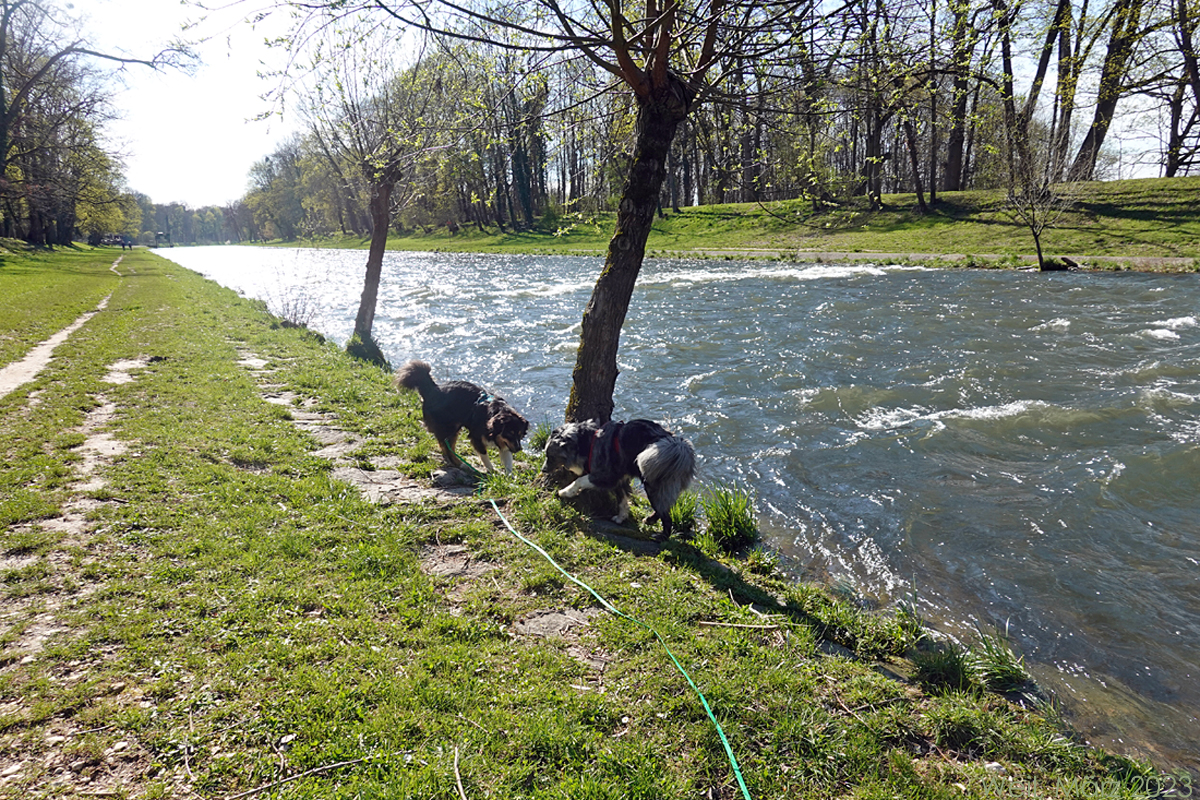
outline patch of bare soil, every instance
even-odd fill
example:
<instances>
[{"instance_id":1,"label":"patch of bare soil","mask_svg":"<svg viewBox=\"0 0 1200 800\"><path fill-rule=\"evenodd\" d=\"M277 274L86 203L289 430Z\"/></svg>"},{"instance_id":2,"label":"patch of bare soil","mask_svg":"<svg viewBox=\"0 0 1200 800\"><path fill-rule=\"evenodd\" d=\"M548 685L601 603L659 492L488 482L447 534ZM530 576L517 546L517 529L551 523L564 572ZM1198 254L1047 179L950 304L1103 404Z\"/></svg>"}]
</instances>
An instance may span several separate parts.
<instances>
[{"instance_id":1,"label":"patch of bare soil","mask_svg":"<svg viewBox=\"0 0 1200 800\"><path fill-rule=\"evenodd\" d=\"M514 623L514 630L518 635L577 640L580 630L588 625L591 618L600 612L592 609L586 610L568 609L566 610L541 610L532 612Z\"/></svg>"},{"instance_id":2,"label":"patch of bare soil","mask_svg":"<svg viewBox=\"0 0 1200 800\"><path fill-rule=\"evenodd\" d=\"M445 586L444 590L450 613L457 615L461 615L461 604L463 597L475 581L499 569L498 565L475 557L464 544L439 544L423 546L418 554L420 567L424 573L433 577L444 579Z\"/></svg>"},{"instance_id":3,"label":"patch of bare soil","mask_svg":"<svg viewBox=\"0 0 1200 800\"><path fill-rule=\"evenodd\" d=\"M602 612L598 609L566 609L562 610L544 609L529 613L514 623L513 631L516 636L561 641L566 645L566 653L591 671L593 675L589 680L589 685L579 685L574 687L584 692L598 688L603 692L602 682L603 672L612 659L609 655L588 645L588 639L585 635L591 619Z\"/></svg>"},{"instance_id":4,"label":"patch of bare soil","mask_svg":"<svg viewBox=\"0 0 1200 800\"><path fill-rule=\"evenodd\" d=\"M478 578L490 571L498 569L497 565L490 562L475 559L465 545L457 544L440 544L424 546L419 554L422 570L427 574L440 577L474 579Z\"/></svg>"}]
</instances>

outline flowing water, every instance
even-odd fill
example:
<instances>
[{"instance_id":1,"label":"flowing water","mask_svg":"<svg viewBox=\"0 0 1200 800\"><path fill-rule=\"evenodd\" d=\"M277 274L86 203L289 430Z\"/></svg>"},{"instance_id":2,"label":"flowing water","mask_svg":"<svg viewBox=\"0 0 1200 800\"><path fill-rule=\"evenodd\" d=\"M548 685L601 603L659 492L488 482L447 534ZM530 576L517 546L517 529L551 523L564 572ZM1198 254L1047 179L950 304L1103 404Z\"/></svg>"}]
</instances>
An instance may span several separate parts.
<instances>
[{"instance_id":1,"label":"flowing water","mask_svg":"<svg viewBox=\"0 0 1200 800\"><path fill-rule=\"evenodd\" d=\"M938 627L965 638L1004 625L1041 683L1062 698L1074 724L1089 740L1172 767L1200 768L1200 417L1200 275L1093 274L921 269L877 265L651 260L643 269L622 337L615 416L657 418L692 440L700 458L699 483L734 482L753 491L767 543L792 575L847 583L881 603L911 602ZM601 263L595 258L389 253L386 259L375 324L376 338L394 365L416 356L433 364L435 379L472 379L504 396L534 422L562 420L582 314ZM273 306L307 309L311 327L342 343L350 336L361 290L365 252L226 248L167 249L160 254Z\"/></svg>"}]
</instances>

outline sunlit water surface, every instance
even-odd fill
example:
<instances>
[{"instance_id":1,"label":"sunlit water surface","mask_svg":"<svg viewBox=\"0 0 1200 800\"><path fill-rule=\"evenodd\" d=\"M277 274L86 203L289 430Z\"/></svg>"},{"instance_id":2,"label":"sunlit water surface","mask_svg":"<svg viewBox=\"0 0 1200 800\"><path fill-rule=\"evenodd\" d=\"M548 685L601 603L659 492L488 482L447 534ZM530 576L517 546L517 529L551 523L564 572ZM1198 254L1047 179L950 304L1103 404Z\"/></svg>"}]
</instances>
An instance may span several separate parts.
<instances>
[{"instance_id":1,"label":"sunlit water surface","mask_svg":"<svg viewBox=\"0 0 1200 800\"><path fill-rule=\"evenodd\" d=\"M700 457L699 482L733 481L753 490L767 540L791 575L849 582L882 604L910 601L941 629L967 637L1005 624L1042 684L1063 698L1074 723L1090 740L1167 766L1200 768L1200 580L1200 276L929 270L877 265L653 260L645 264L622 337L616 416L657 418L692 440ZM502 394L534 422L562 420L582 314L601 263L594 258L388 253L373 330L394 365L416 356L432 363L436 379L472 379ZM229 248L164 249L158 253L273 307L303 308L311 327L340 342L350 338L367 257L360 251Z\"/></svg>"}]
</instances>

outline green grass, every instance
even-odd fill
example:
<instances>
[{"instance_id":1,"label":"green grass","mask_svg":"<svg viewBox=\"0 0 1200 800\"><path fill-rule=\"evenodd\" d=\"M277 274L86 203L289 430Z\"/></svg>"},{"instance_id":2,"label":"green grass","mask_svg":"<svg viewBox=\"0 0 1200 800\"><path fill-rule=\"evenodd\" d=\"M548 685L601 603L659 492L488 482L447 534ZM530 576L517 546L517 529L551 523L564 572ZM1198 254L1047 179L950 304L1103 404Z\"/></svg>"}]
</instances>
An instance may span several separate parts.
<instances>
[{"instance_id":1,"label":"green grass","mask_svg":"<svg viewBox=\"0 0 1200 800\"><path fill-rule=\"evenodd\" d=\"M364 440L356 464L379 458L422 481L436 465L436 448L420 424L417 400L392 390L389 377L302 330L282 326L255 303L141 250L125 257L137 278L109 279L107 254L86 266L83 253L3 263L34 286L89 279L112 290L109 307L66 342L36 381L0 399L0 494L6 501L0 594L5 612L0 636L0 798L234 796L293 798L457 798L520 798L737 797L730 765L701 704L648 630L613 615L508 532L482 497L495 497L511 524L620 609L657 630L703 692L728 736L754 798L1135 797L1154 769L1083 746L1063 731L1060 718L972 686L964 692L894 676L911 671L916 635L910 616L870 613L826 591L676 539L652 554L618 548L540 484L537 453L522 453L515 475L488 478L478 496L459 502L373 505L311 453L320 445L292 422L293 408L264 402L260 382L291 390ZM105 430L129 448L101 469L107 485L89 492L82 531L56 533L37 525L79 502L80 426L102 397L117 408ZM550 612L585 612L588 621L565 638L521 634L517 623ZM464 547L479 574L462 578L422 567L423 558ZM0 326L32 339L15 319L37 311L34 291L0 309ZM108 364L140 355L157 356L124 385L103 382ZM237 362L250 351L269 362L259 377Z\"/></svg>"},{"instance_id":2,"label":"green grass","mask_svg":"<svg viewBox=\"0 0 1200 800\"><path fill-rule=\"evenodd\" d=\"M957 263L970 266L1012 266L1029 264L1035 251L1028 231L1005 213L1003 191L942 192L928 214L919 213L914 195L885 195L883 208L872 211L856 200L818 213L803 201L717 205L668 210L656 220L646 248L648 256L710 256L776 258L820 258L822 253L868 255L878 252L921 261L920 254L957 255ZM1200 178L1146 179L1076 184L1063 188L1074 200L1071 210L1043 235L1047 255L1072 257L1088 266L1104 269L1117 267L1193 271L1200 269ZM614 227L615 215L603 213L543 219L534 230L504 233L465 228L453 236L445 228L389 237L388 249L599 254L605 251ZM310 242L319 246L366 248L368 240L353 237ZM1156 259L1181 259L1164 265Z\"/></svg>"}]
</instances>

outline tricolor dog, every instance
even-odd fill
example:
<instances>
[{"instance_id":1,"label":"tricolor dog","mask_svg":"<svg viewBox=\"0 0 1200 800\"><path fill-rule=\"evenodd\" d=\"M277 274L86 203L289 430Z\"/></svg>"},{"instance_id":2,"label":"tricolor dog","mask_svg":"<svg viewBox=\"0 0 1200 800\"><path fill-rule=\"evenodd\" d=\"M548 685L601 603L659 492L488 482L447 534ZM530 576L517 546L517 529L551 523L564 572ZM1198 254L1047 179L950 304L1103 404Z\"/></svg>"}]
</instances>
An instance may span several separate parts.
<instances>
[{"instance_id":1,"label":"tricolor dog","mask_svg":"<svg viewBox=\"0 0 1200 800\"><path fill-rule=\"evenodd\" d=\"M394 378L397 389L417 390L422 398L422 410L424 426L436 438L444 459L449 465L459 467L464 464L454 450L460 430L466 429L471 443L488 472L494 471L486 450L489 445L497 448L506 472L512 472L512 453L521 451L521 440L528 431L529 423L503 399L468 381L449 381L439 386L432 378L430 364L414 359L401 367Z\"/></svg>"},{"instance_id":2,"label":"tricolor dog","mask_svg":"<svg viewBox=\"0 0 1200 800\"><path fill-rule=\"evenodd\" d=\"M662 534L655 539L664 540L670 536L672 527L670 512L679 496L690 484L694 476L695 458L693 447L687 440L672 434L660 425L650 420L635 419L627 422L612 421L602 424L595 420L567 424L553 431L546 444L544 474L565 469L580 477L558 491L560 497L573 498L586 489L617 490L620 495L620 511L612 520L621 524L628 518L630 479L636 477L640 479L654 512L646 522L662 521Z\"/></svg>"}]
</instances>

